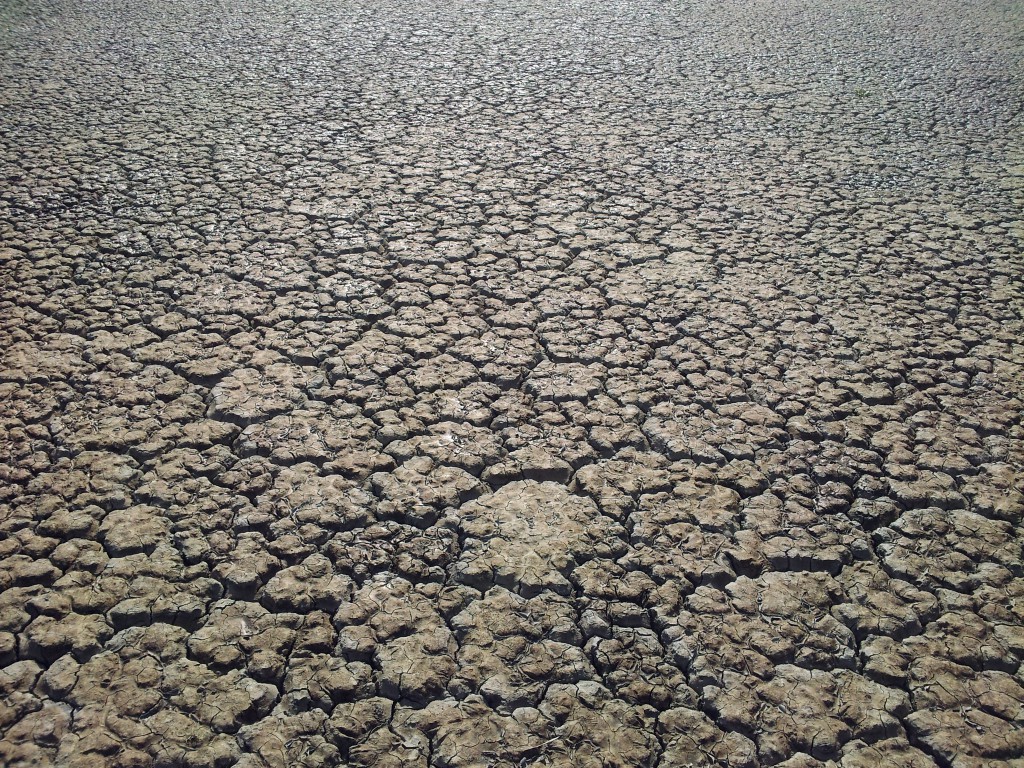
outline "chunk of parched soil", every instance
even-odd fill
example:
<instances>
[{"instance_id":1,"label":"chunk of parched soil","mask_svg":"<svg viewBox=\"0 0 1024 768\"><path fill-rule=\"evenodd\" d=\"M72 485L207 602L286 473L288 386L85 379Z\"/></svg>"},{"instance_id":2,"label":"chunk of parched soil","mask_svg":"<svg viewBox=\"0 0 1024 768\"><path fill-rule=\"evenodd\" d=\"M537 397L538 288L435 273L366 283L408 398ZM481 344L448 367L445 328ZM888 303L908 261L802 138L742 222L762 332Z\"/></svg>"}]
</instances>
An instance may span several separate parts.
<instances>
[{"instance_id":1,"label":"chunk of parched soil","mask_svg":"<svg viewBox=\"0 0 1024 768\"><path fill-rule=\"evenodd\" d=\"M570 494L563 485L549 482L522 481L509 484L462 507L460 515L460 527L467 540L463 553L455 567L456 578L463 583L480 588L498 585L517 591L528 598L548 589L560 594L568 594L572 591L567 576L578 564L594 556L619 555L625 547L621 540L622 528L599 513L593 502Z\"/></svg>"}]
</instances>

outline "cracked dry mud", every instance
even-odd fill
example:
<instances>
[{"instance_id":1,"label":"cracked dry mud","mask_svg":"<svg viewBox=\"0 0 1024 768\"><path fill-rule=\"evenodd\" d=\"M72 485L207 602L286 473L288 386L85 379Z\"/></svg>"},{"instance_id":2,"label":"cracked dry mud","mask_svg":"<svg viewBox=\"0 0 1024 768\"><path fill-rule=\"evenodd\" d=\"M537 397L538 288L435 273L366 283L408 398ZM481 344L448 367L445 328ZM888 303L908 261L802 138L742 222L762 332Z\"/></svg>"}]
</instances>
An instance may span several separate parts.
<instances>
[{"instance_id":1,"label":"cracked dry mud","mask_svg":"<svg viewBox=\"0 0 1024 768\"><path fill-rule=\"evenodd\" d=\"M0 765L221 767L826 766L1024 766L1024 250L1024 16L1018 3L790 1L392 2L22 0L0 5Z\"/></svg>"}]
</instances>

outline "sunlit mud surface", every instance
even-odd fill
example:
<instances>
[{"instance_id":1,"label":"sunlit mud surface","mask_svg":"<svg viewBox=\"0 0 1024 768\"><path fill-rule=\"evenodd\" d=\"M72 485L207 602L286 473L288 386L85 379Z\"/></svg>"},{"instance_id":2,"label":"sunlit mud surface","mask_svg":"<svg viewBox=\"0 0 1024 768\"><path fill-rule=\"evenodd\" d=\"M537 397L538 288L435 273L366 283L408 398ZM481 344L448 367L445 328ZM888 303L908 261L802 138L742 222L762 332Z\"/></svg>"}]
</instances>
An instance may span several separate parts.
<instances>
[{"instance_id":1,"label":"sunlit mud surface","mask_svg":"<svg viewBox=\"0 0 1024 768\"><path fill-rule=\"evenodd\" d=\"M471 767L582 766L979 767L1024 765L1024 432L1021 424L1024 353L1024 11L1019 3L846 0L371 2L339 0L20 0L0 3L0 764L7 766Z\"/></svg>"}]
</instances>

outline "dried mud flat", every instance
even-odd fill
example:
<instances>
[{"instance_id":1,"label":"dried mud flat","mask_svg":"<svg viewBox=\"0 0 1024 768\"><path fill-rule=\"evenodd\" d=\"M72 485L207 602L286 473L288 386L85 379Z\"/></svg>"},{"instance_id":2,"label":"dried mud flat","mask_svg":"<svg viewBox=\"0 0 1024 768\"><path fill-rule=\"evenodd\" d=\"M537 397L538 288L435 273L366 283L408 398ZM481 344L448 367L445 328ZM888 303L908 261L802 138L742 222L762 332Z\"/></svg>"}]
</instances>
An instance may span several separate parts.
<instances>
[{"instance_id":1,"label":"dried mud flat","mask_svg":"<svg viewBox=\"0 0 1024 768\"><path fill-rule=\"evenodd\" d=\"M789 766L1024 766L1023 366L1024 11L1007 2L631 2L69 2L4 2L0 15L0 758L3 766Z\"/></svg>"}]
</instances>

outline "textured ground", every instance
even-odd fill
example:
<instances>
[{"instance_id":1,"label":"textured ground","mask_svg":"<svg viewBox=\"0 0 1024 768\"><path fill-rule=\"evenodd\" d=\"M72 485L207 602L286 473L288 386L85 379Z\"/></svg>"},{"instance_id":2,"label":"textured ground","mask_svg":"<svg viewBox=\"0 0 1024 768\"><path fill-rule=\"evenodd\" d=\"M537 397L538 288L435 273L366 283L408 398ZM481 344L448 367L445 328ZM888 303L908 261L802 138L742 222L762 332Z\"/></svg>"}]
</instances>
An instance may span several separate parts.
<instances>
[{"instance_id":1,"label":"textured ground","mask_svg":"<svg viewBox=\"0 0 1024 768\"><path fill-rule=\"evenodd\" d=\"M7 766L505 766L1024 766L1024 345L1024 8L1012 2L690 2L401 2L20 0L0 7L0 764Z\"/></svg>"}]
</instances>

